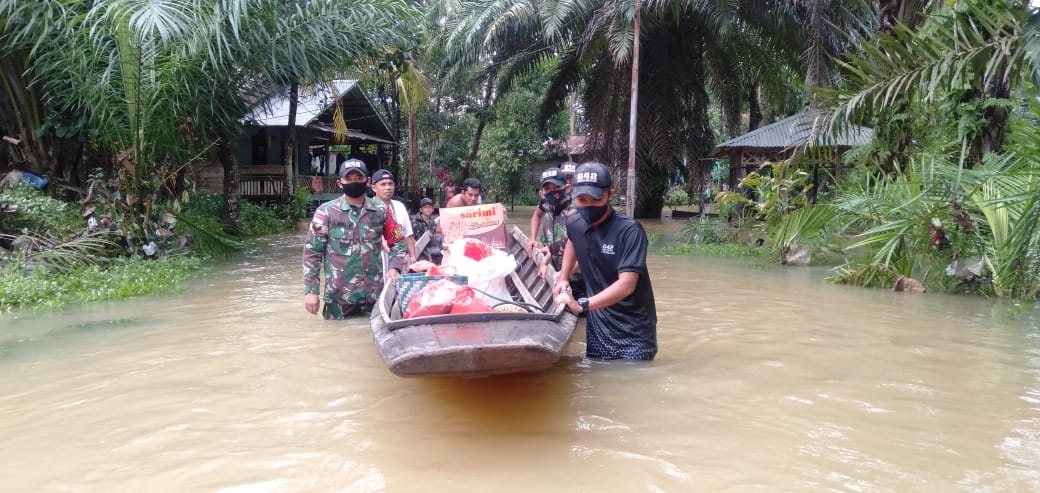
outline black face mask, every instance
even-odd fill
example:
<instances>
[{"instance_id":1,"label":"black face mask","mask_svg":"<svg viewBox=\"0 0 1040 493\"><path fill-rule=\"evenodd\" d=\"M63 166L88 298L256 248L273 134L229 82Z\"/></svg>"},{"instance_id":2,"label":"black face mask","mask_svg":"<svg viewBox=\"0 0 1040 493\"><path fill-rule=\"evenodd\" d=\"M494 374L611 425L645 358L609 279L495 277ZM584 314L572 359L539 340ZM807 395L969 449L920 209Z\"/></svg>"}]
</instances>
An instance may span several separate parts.
<instances>
[{"instance_id":1,"label":"black face mask","mask_svg":"<svg viewBox=\"0 0 1040 493\"><path fill-rule=\"evenodd\" d=\"M368 187L367 182L352 182L354 183L341 184L341 187L345 195L351 198L357 198L362 197L365 193Z\"/></svg>"},{"instance_id":2,"label":"black face mask","mask_svg":"<svg viewBox=\"0 0 1040 493\"><path fill-rule=\"evenodd\" d=\"M553 190L555 191L548 192L544 194L544 199L548 205L555 209L561 205L565 202L566 195L564 190Z\"/></svg>"},{"instance_id":3,"label":"black face mask","mask_svg":"<svg viewBox=\"0 0 1040 493\"><path fill-rule=\"evenodd\" d=\"M578 208L577 209L578 214L585 220L587 224L591 226L595 222L604 217L610 207L608 203L601 206L593 206Z\"/></svg>"}]
</instances>

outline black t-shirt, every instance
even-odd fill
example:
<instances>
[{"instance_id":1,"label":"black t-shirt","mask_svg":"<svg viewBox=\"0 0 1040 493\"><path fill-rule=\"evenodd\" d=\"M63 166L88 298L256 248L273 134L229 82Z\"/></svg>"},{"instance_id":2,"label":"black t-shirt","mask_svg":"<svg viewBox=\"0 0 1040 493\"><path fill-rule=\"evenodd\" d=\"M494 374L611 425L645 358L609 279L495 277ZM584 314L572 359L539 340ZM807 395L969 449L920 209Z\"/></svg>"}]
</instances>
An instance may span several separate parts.
<instances>
[{"instance_id":1,"label":"black t-shirt","mask_svg":"<svg viewBox=\"0 0 1040 493\"><path fill-rule=\"evenodd\" d=\"M641 225L630 217L613 211L610 218L595 228L590 228L578 213L572 216L567 225L568 237L573 245L589 296L599 293L618 280L620 272L637 272L639 276L636 288L628 297L609 307L589 312L587 326L587 354L591 357L607 359L653 359L657 352L656 329L657 318L653 292L646 265L647 245L647 236Z\"/></svg>"}]
</instances>

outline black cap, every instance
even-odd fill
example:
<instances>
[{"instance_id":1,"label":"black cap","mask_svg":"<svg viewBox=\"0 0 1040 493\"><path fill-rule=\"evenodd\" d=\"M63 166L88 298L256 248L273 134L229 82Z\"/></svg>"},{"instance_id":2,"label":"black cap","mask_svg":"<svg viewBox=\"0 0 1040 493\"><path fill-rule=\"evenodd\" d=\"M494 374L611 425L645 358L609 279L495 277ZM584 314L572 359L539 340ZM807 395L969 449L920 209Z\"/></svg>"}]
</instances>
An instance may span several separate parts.
<instances>
[{"instance_id":1,"label":"black cap","mask_svg":"<svg viewBox=\"0 0 1040 493\"><path fill-rule=\"evenodd\" d=\"M575 172L578 165L572 161L566 161L560 165L560 171L564 178L572 176Z\"/></svg>"},{"instance_id":2,"label":"black cap","mask_svg":"<svg viewBox=\"0 0 1040 493\"><path fill-rule=\"evenodd\" d=\"M339 177L344 178L351 172L359 172L363 177L368 177L367 166L363 161L356 159L349 159L340 164Z\"/></svg>"},{"instance_id":3,"label":"black cap","mask_svg":"<svg viewBox=\"0 0 1040 493\"><path fill-rule=\"evenodd\" d=\"M612 177L609 168L600 162L585 162L576 168L573 183L573 196L588 195L597 201L602 197L603 191L612 187Z\"/></svg>"},{"instance_id":4,"label":"black cap","mask_svg":"<svg viewBox=\"0 0 1040 493\"><path fill-rule=\"evenodd\" d=\"M555 167L550 167L542 172L539 187L543 187L548 183L552 183L559 187L565 186L565 180L562 176L560 169Z\"/></svg>"},{"instance_id":5,"label":"black cap","mask_svg":"<svg viewBox=\"0 0 1040 493\"><path fill-rule=\"evenodd\" d=\"M373 185L385 179L390 179L391 181L395 181L394 177L388 170L384 169L378 169L372 176L372 183Z\"/></svg>"},{"instance_id":6,"label":"black cap","mask_svg":"<svg viewBox=\"0 0 1040 493\"><path fill-rule=\"evenodd\" d=\"M433 203L432 199L428 197L425 197L420 200L420 207L421 207L425 205L433 205Z\"/></svg>"}]
</instances>

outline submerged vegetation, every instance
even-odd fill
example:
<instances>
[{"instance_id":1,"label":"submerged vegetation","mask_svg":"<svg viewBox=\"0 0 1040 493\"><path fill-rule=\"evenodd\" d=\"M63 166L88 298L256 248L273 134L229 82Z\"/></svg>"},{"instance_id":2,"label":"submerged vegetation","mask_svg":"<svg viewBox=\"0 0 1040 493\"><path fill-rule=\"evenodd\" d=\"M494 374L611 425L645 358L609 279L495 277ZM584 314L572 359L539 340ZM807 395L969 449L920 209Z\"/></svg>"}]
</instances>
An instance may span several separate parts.
<instances>
[{"instance_id":1,"label":"submerged vegetation","mask_svg":"<svg viewBox=\"0 0 1040 493\"><path fill-rule=\"evenodd\" d=\"M243 247L244 242L223 232L219 219L220 195L206 192L185 196L185 207L177 212L171 212L161 225L147 235L149 242L139 246L129 243L107 215L98 216L95 207L60 201L45 195L22 181L11 187L0 189L0 201L9 211L0 215L0 244L5 245L0 251L0 312L19 310L39 311L56 309L73 304L114 300L136 296L170 293L181 289L185 281L204 268L209 259L226 255ZM290 230L306 214L306 210L297 208L276 208L245 202L242 206L242 231L251 238Z\"/></svg>"},{"instance_id":2,"label":"submerged vegetation","mask_svg":"<svg viewBox=\"0 0 1040 493\"><path fill-rule=\"evenodd\" d=\"M102 263L92 264L69 272L50 272L44 269L33 269L25 272L19 264L15 263L0 270L0 312L16 310L49 311L76 304L109 301L138 296L166 294L183 289L185 281L195 275L203 266L203 260L198 257L180 256L151 261L131 258L118 258Z\"/></svg>"}]
</instances>

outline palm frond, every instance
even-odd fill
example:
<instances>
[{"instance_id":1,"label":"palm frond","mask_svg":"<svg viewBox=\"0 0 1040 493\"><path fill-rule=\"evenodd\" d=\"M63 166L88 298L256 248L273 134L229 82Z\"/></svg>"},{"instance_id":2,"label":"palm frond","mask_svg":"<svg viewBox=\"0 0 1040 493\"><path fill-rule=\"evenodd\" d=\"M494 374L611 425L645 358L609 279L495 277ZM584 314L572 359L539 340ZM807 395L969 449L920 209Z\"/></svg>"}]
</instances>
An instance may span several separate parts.
<instances>
[{"instance_id":1,"label":"palm frond","mask_svg":"<svg viewBox=\"0 0 1040 493\"><path fill-rule=\"evenodd\" d=\"M78 268L90 265L99 265L107 262L110 256L119 249L119 245L110 239L110 232L99 232L76 237L69 239L58 239L43 235L31 234L18 237L11 235L0 235L4 238L10 240L18 240L22 245L21 250L24 263L28 268L40 268L50 272L68 273Z\"/></svg>"},{"instance_id":2,"label":"palm frond","mask_svg":"<svg viewBox=\"0 0 1040 493\"><path fill-rule=\"evenodd\" d=\"M800 242L807 243L825 227L834 220L839 213L839 209L826 205L817 205L798 209L783 217L771 234L769 239L771 246L782 250Z\"/></svg>"},{"instance_id":3,"label":"palm frond","mask_svg":"<svg viewBox=\"0 0 1040 493\"><path fill-rule=\"evenodd\" d=\"M241 242L224 232L219 224L209 224L197 221L187 215L174 213L178 222L178 226L183 228L183 233L190 233L198 251L215 256L226 256L236 251L241 250L244 246Z\"/></svg>"}]
</instances>

